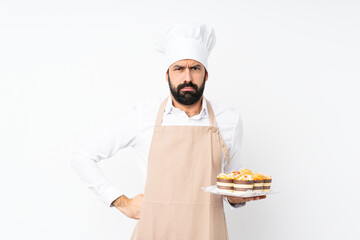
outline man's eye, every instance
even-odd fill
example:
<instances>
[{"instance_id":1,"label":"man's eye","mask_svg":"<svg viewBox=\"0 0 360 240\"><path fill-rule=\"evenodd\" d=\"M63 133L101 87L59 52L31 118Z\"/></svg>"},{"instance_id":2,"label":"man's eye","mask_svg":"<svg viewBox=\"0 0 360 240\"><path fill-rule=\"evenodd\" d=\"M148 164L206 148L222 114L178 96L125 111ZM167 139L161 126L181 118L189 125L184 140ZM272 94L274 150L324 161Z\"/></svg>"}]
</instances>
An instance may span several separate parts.
<instances>
[{"instance_id":1,"label":"man's eye","mask_svg":"<svg viewBox=\"0 0 360 240\"><path fill-rule=\"evenodd\" d=\"M200 68L198 67L193 67L193 69L198 70Z\"/></svg>"}]
</instances>

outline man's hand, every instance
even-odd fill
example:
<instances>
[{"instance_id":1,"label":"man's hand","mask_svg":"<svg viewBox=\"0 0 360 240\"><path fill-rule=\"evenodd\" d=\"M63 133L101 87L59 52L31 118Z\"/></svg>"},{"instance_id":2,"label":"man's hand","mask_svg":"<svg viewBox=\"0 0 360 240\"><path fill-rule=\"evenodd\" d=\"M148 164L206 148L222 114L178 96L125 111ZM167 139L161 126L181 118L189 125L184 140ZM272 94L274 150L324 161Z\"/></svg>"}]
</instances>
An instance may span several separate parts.
<instances>
[{"instance_id":1,"label":"man's hand","mask_svg":"<svg viewBox=\"0 0 360 240\"><path fill-rule=\"evenodd\" d=\"M140 214L143 200L144 194L139 194L133 198L128 198L124 195L121 196L115 200L112 204L119 210L128 217L131 218L138 220L140 218Z\"/></svg>"},{"instance_id":2,"label":"man's hand","mask_svg":"<svg viewBox=\"0 0 360 240\"><path fill-rule=\"evenodd\" d=\"M266 197L266 195L253 197L248 197L242 198L244 197L238 197L228 196L222 195L225 197L227 197L229 202L233 204L236 204L244 202L248 202L254 200L258 200L267 198Z\"/></svg>"}]
</instances>

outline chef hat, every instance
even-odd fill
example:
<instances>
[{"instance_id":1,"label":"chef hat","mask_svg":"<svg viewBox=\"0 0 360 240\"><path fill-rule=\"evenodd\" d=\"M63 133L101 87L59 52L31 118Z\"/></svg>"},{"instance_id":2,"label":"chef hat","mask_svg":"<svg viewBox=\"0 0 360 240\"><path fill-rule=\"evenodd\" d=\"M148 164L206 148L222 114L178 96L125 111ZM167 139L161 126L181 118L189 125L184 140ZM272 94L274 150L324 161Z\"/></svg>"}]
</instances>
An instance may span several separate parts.
<instances>
[{"instance_id":1,"label":"chef hat","mask_svg":"<svg viewBox=\"0 0 360 240\"><path fill-rule=\"evenodd\" d=\"M178 23L170 26L158 36L154 43L155 49L161 53L165 54L166 60L166 70L175 62L184 59L192 59L197 61L204 65L204 66L208 71L208 67L207 60L209 55L211 51L214 47L216 42L216 38L215 33L212 27L208 25L204 24L178 24Z\"/></svg>"}]
</instances>

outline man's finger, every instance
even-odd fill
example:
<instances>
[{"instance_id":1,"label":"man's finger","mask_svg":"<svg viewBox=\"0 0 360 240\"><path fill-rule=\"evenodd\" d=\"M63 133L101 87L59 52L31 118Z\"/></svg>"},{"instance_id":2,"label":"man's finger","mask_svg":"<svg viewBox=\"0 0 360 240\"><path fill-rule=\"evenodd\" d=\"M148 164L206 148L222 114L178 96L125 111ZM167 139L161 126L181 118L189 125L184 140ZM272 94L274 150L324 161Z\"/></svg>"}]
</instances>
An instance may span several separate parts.
<instances>
[{"instance_id":1,"label":"man's finger","mask_svg":"<svg viewBox=\"0 0 360 240\"><path fill-rule=\"evenodd\" d=\"M260 200L266 198L266 195L262 195L264 196L259 196L255 197L255 200Z\"/></svg>"},{"instance_id":2,"label":"man's finger","mask_svg":"<svg viewBox=\"0 0 360 240\"><path fill-rule=\"evenodd\" d=\"M266 197L266 195L264 195L253 197L243 197L245 198L239 197L233 197L224 195L222 196L226 197L231 200L234 201L241 199L243 203L244 202L247 202L255 200L259 200L267 198Z\"/></svg>"}]
</instances>

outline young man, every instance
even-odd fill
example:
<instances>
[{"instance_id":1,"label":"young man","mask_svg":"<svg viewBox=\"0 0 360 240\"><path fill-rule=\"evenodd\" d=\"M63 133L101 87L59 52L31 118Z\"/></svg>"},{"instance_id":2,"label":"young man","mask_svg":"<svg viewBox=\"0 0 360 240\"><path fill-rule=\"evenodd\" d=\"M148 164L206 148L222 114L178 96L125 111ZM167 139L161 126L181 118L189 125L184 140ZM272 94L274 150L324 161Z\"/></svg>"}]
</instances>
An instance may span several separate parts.
<instances>
[{"instance_id":1,"label":"young man","mask_svg":"<svg viewBox=\"0 0 360 240\"><path fill-rule=\"evenodd\" d=\"M208 193L200 188L216 184L216 176L227 169L231 171L241 167L240 154L242 127L239 112L235 109L213 103L204 98L203 94L208 75L207 59L216 41L214 30L209 26L201 24L190 25L175 24L162 34L156 43L156 49L167 56L166 77L170 92L169 97L162 100L140 104L127 115L115 126L111 127L98 138L93 140L85 147L76 151L72 163L74 168L90 188L99 195L106 204L114 206L127 216L139 220L132 235L132 239L228 239L228 235L223 206L223 199L228 201L233 209L244 206L247 201L262 199L266 197L243 198L237 197L225 197ZM141 160L141 172L145 183L144 194L139 194L133 198L128 198L112 185L107 182L97 165L98 161L112 156L120 149L129 146L133 147Z\"/></svg>"}]
</instances>

